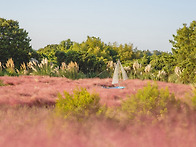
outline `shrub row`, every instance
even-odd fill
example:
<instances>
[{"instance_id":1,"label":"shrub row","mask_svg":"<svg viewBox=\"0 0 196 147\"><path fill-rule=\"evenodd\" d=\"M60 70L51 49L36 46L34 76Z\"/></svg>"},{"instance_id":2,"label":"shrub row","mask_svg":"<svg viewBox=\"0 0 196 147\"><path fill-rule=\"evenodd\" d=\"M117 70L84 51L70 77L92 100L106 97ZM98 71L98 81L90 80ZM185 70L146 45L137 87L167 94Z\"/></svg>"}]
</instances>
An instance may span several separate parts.
<instances>
[{"instance_id":1,"label":"shrub row","mask_svg":"<svg viewBox=\"0 0 196 147\"><path fill-rule=\"evenodd\" d=\"M103 116L106 118L118 120L120 121L125 120L133 120L139 117L149 117L154 119L152 120L158 120L163 118L175 110L176 112L180 112L187 113L188 111L196 109L196 93L191 99L193 104L189 105L181 100L175 98L174 94L170 94L168 88L162 89L158 89L158 85L148 83L148 85L139 91L134 95L129 96L126 100L123 100L121 106L117 108L108 108L99 104L100 97L96 94L91 94L85 89L77 89L71 94L64 92L64 95L59 94L55 109L57 113L62 115L66 118L71 118L82 119L87 118L90 116Z\"/></svg>"}]
</instances>

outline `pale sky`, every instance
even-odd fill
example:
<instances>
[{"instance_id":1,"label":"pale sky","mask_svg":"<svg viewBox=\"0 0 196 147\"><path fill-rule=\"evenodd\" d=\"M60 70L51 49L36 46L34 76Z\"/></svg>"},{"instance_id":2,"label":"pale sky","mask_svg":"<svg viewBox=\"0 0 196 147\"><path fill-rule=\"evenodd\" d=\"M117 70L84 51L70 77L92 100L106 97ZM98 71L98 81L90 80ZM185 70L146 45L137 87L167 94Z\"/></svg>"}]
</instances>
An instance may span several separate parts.
<instances>
[{"instance_id":1,"label":"pale sky","mask_svg":"<svg viewBox=\"0 0 196 147\"><path fill-rule=\"evenodd\" d=\"M182 27L184 22L188 25L194 20L196 20L196 0L117 0L44 0L35 0L31 1L25 0L0 0L0 16L1 18L17 20L21 28L23 28L29 33L29 37L32 39L31 44L34 49L42 48L49 44L58 44L62 41L70 38L73 41L80 43L86 40L87 36L91 36L100 37L103 42L108 43L118 42L118 44L131 43L140 50L157 50L170 52L172 47L168 39L173 39L172 35L176 34L176 30Z\"/></svg>"}]
</instances>

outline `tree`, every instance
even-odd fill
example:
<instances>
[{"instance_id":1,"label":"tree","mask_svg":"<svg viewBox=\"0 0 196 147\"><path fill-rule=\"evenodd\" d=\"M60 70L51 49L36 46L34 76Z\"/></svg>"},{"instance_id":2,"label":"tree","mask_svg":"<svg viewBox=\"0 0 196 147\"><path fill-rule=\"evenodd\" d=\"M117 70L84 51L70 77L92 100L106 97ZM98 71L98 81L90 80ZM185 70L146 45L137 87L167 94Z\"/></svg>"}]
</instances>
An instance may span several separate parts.
<instances>
[{"instance_id":1,"label":"tree","mask_svg":"<svg viewBox=\"0 0 196 147\"><path fill-rule=\"evenodd\" d=\"M177 66L181 68L182 70L182 77L181 77L183 82L186 83L195 81L196 83L196 21L192 21L190 24L190 26L188 26L185 24L183 24L183 27L177 30L177 35L173 35L174 39L169 41L173 44L172 52L177 63Z\"/></svg>"},{"instance_id":2,"label":"tree","mask_svg":"<svg viewBox=\"0 0 196 147\"><path fill-rule=\"evenodd\" d=\"M41 48L36 52L43 58L47 58L49 62L50 64L50 62L54 63L58 62L56 61L56 57L55 54L57 50L58 52L58 45L56 44L51 44L53 45L48 45L43 48Z\"/></svg>"},{"instance_id":3,"label":"tree","mask_svg":"<svg viewBox=\"0 0 196 147\"><path fill-rule=\"evenodd\" d=\"M116 62L118 58L118 52L115 50L113 49L113 47L110 45L106 45L105 48L104 48L108 56L109 56L110 58L108 58L108 60L112 60L113 62ZM111 59L110 58L111 58Z\"/></svg>"},{"instance_id":4,"label":"tree","mask_svg":"<svg viewBox=\"0 0 196 147\"><path fill-rule=\"evenodd\" d=\"M59 49L57 50L64 51L68 50L73 46L73 42L69 39L66 39L68 40L61 41L59 45L58 46Z\"/></svg>"},{"instance_id":5,"label":"tree","mask_svg":"<svg viewBox=\"0 0 196 147\"><path fill-rule=\"evenodd\" d=\"M122 63L125 63L127 60L131 60L132 59L133 51L133 44L127 45L129 44L125 44L123 47L122 43L118 48L118 54L120 59Z\"/></svg>"},{"instance_id":6,"label":"tree","mask_svg":"<svg viewBox=\"0 0 196 147\"><path fill-rule=\"evenodd\" d=\"M66 62L64 63L68 64L72 61L73 62L77 62L78 66L79 64L80 71L81 71L86 74L89 74L103 71L106 66L103 60L98 60L98 59L95 55L87 53L84 51L77 51L69 50L66 53L62 51L57 51L55 55L57 58L57 62L59 66L62 62Z\"/></svg>"},{"instance_id":7,"label":"tree","mask_svg":"<svg viewBox=\"0 0 196 147\"><path fill-rule=\"evenodd\" d=\"M7 20L3 18L0 18L0 62L6 63L5 62L10 58L12 58L14 60L15 64L17 67L21 65L20 64L24 62L28 62L30 58L30 53L33 51L31 45L30 47L30 43L31 39L28 36L28 32L23 29L20 28L18 22L13 20Z\"/></svg>"},{"instance_id":8,"label":"tree","mask_svg":"<svg viewBox=\"0 0 196 147\"><path fill-rule=\"evenodd\" d=\"M176 65L174 59L173 55L172 55L169 53L163 52L159 55L157 55L155 54L150 57L151 59L150 63L152 67L155 71L164 70L167 74L171 74L174 66Z\"/></svg>"},{"instance_id":9,"label":"tree","mask_svg":"<svg viewBox=\"0 0 196 147\"><path fill-rule=\"evenodd\" d=\"M55 55L57 58L57 63L59 67L63 61L64 62L66 58L66 53L63 51L56 51Z\"/></svg>"}]
</instances>

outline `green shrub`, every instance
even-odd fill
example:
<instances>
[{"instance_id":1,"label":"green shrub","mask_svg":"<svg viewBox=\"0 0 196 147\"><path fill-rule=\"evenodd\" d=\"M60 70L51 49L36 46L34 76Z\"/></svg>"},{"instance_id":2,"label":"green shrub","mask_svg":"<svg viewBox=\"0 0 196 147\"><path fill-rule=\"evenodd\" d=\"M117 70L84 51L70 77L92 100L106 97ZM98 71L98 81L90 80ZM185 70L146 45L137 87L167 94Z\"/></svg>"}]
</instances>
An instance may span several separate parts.
<instances>
[{"instance_id":1,"label":"green shrub","mask_svg":"<svg viewBox=\"0 0 196 147\"><path fill-rule=\"evenodd\" d=\"M168 78L168 82L175 83L181 83L179 81L179 77L174 73L172 74L170 74Z\"/></svg>"},{"instance_id":2,"label":"green shrub","mask_svg":"<svg viewBox=\"0 0 196 147\"><path fill-rule=\"evenodd\" d=\"M64 91L64 97L60 94L58 94L58 99L56 103L55 108L58 114L63 114L64 117L67 118L73 117L77 119L82 119L91 115L92 114L96 114L99 110L100 106L99 99L100 101L100 97L96 94L90 94L86 89L82 88L81 89L75 89L73 92L73 94L69 94L68 92Z\"/></svg>"},{"instance_id":3,"label":"green shrub","mask_svg":"<svg viewBox=\"0 0 196 147\"><path fill-rule=\"evenodd\" d=\"M135 116L140 115L147 115L152 116L157 118L168 112L169 108L172 106L179 106L179 101L175 99L174 95L170 95L168 88L159 90L157 85L155 84L151 85L149 82L148 85L142 89L138 90L138 92L134 95L133 95L126 100L122 102L122 111L126 113L127 114L129 118L133 119Z\"/></svg>"},{"instance_id":4,"label":"green shrub","mask_svg":"<svg viewBox=\"0 0 196 147\"><path fill-rule=\"evenodd\" d=\"M1 79L0 82L0 86L5 86L5 85Z\"/></svg>"},{"instance_id":5,"label":"green shrub","mask_svg":"<svg viewBox=\"0 0 196 147\"><path fill-rule=\"evenodd\" d=\"M70 71L66 71L65 76L66 78L74 80L79 79L84 79L86 76L81 72Z\"/></svg>"},{"instance_id":6,"label":"green shrub","mask_svg":"<svg viewBox=\"0 0 196 147\"><path fill-rule=\"evenodd\" d=\"M4 76L4 71L1 71L0 69L0 76Z\"/></svg>"}]
</instances>

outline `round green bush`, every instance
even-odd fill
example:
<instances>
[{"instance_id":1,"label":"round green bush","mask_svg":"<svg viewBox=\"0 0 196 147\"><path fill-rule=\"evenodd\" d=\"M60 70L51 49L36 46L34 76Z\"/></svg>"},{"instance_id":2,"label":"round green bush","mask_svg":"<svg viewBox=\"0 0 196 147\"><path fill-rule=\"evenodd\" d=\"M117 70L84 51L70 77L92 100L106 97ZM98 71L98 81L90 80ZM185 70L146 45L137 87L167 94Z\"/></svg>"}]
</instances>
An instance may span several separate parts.
<instances>
[{"instance_id":1,"label":"round green bush","mask_svg":"<svg viewBox=\"0 0 196 147\"><path fill-rule=\"evenodd\" d=\"M78 88L73 91L73 94L69 94L68 92L64 91L64 97L60 94L58 94L58 99L55 106L57 113L64 114L62 115L66 118L71 117L75 117L78 119L84 118L89 116L92 114L96 114L98 111L100 107L100 103L99 102L100 98L99 95L95 94L91 94L84 88L78 89Z\"/></svg>"}]
</instances>

